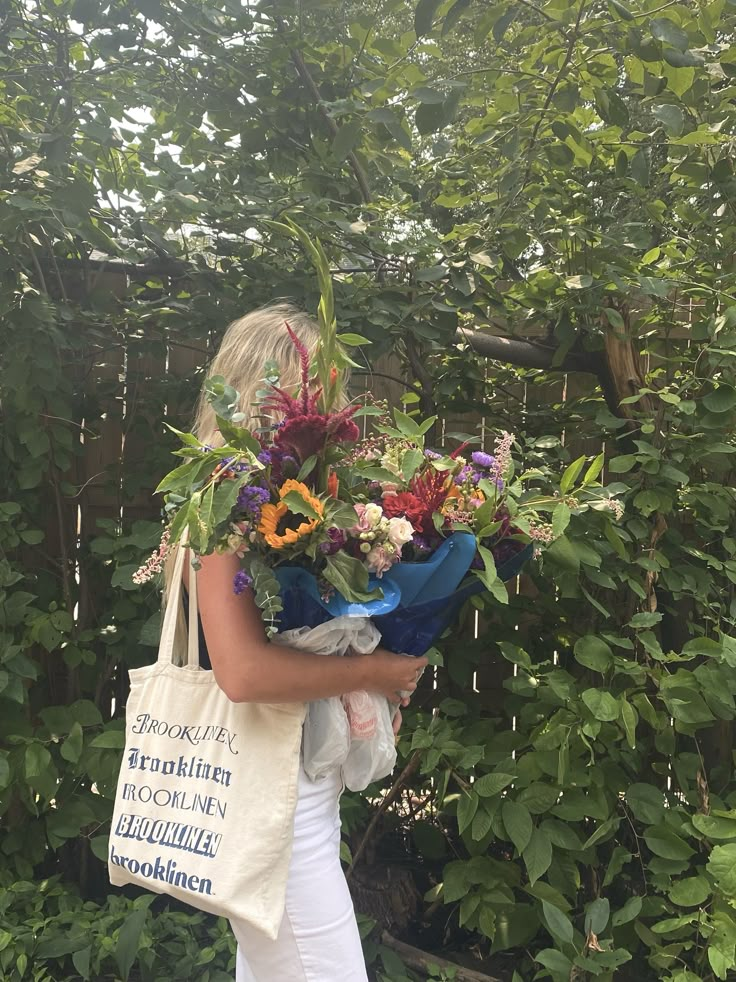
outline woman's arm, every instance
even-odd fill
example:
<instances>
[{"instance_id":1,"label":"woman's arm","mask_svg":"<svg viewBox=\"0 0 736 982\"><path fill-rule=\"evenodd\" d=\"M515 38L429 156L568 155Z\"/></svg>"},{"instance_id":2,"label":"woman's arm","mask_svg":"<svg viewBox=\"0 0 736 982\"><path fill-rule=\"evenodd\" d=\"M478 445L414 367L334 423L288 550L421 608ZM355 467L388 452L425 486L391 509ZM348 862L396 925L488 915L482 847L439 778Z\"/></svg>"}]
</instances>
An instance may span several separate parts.
<instances>
[{"instance_id":1,"label":"woman's arm","mask_svg":"<svg viewBox=\"0 0 736 982\"><path fill-rule=\"evenodd\" d=\"M381 693L394 702L400 702L399 691L415 691L417 672L427 664L427 658L410 658L379 649L371 654L346 657L331 657L303 652L267 641L259 611L249 593L238 596L233 592L233 577L241 566L235 555L212 555L203 557L197 577L198 605L211 662L218 685L233 702L287 702L308 701L362 689ZM189 581L190 565L185 563L185 584Z\"/></svg>"}]
</instances>

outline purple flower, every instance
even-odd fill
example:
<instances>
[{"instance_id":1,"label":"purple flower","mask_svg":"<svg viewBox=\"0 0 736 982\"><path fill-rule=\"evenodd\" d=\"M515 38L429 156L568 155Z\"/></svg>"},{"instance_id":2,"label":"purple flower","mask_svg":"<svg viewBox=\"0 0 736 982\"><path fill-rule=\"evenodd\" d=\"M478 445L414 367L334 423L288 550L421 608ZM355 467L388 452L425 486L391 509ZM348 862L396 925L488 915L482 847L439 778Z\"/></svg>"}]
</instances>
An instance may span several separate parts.
<instances>
[{"instance_id":1,"label":"purple flower","mask_svg":"<svg viewBox=\"0 0 736 982\"><path fill-rule=\"evenodd\" d=\"M330 541L321 543L319 547L321 552L326 555L332 555L338 552L345 544L348 538L347 533L343 530L336 528L329 528L327 531Z\"/></svg>"},{"instance_id":2,"label":"purple flower","mask_svg":"<svg viewBox=\"0 0 736 982\"><path fill-rule=\"evenodd\" d=\"M271 452L267 449L263 449L257 456L258 461L265 466L271 465L272 459Z\"/></svg>"},{"instance_id":3,"label":"purple flower","mask_svg":"<svg viewBox=\"0 0 736 982\"><path fill-rule=\"evenodd\" d=\"M442 454L439 453L430 449L425 449L424 454L425 458L429 460L436 460L442 458Z\"/></svg>"},{"instance_id":4,"label":"purple flower","mask_svg":"<svg viewBox=\"0 0 736 982\"><path fill-rule=\"evenodd\" d=\"M465 465L455 478L455 485L462 485L469 481L475 485L483 476L470 465Z\"/></svg>"},{"instance_id":5,"label":"purple flower","mask_svg":"<svg viewBox=\"0 0 736 982\"><path fill-rule=\"evenodd\" d=\"M247 484L242 486L239 492L236 505L239 510L249 513L256 521L260 518L261 508L268 501L270 497L268 490L259 486L252 486Z\"/></svg>"},{"instance_id":6,"label":"purple flower","mask_svg":"<svg viewBox=\"0 0 736 982\"><path fill-rule=\"evenodd\" d=\"M252 579L244 570L240 570L235 575L233 582L234 593L237 595L241 594L252 585Z\"/></svg>"},{"instance_id":7,"label":"purple flower","mask_svg":"<svg viewBox=\"0 0 736 982\"><path fill-rule=\"evenodd\" d=\"M476 451L472 453L471 458L474 464L479 467L485 469L492 469L495 465L495 459L493 456L481 451Z\"/></svg>"}]
</instances>

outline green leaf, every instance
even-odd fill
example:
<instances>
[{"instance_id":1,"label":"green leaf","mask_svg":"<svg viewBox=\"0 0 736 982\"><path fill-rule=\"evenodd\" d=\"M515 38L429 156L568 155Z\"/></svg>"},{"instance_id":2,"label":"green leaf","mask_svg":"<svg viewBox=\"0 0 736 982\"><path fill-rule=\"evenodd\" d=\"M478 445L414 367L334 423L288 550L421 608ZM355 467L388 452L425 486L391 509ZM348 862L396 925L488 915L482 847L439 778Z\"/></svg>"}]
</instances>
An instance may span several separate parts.
<instances>
[{"instance_id":1,"label":"green leaf","mask_svg":"<svg viewBox=\"0 0 736 982\"><path fill-rule=\"evenodd\" d=\"M101 749L123 749L125 745L125 734L123 730L119 729L109 729L97 735L90 743L90 747Z\"/></svg>"},{"instance_id":2,"label":"green leaf","mask_svg":"<svg viewBox=\"0 0 736 982\"><path fill-rule=\"evenodd\" d=\"M331 556L327 556L323 577L336 588L345 599L351 602L361 603L367 600L380 599L383 594L380 588L368 589L368 571L361 561L343 552L339 552Z\"/></svg>"},{"instance_id":3,"label":"green leaf","mask_svg":"<svg viewBox=\"0 0 736 982\"><path fill-rule=\"evenodd\" d=\"M711 894L711 886L706 876L696 875L675 882L669 892L669 898L671 902L679 906L691 907L702 905Z\"/></svg>"},{"instance_id":4,"label":"green leaf","mask_svg":"<svg viewBox=\"0 0 736 982\"><path fill-rule=\"evenodd\" d=\"M442 0L420 0L415 10L414 21L414 26L416 37L421 38L430 33L432 29L436 13L441 4Z\"/></svg>"},{"instance_id":5,"label":"green leaf","mask_svg":"<svg viewBox=\"0 0 736 982\"><path fill-rule=\"evenodd\" d=\"M716 846L712 851L706 868L720 889L728 897L736 896L736 843Z\"/></svg>"},{"instance_id":6,"label":"green leaf","mask_svg":"<svg viewBox=\"0 0 736 982\"><path fill-rule=\"evenodd\" d=\"M670 65L676 68L699 67L705 64L703 56L693 51L688 50L683 52L673 48L665 48L663 51L663 59Z\"/></svg>"},{"instance_id":7,"label":"green leaf","mask_svg":"<svg viewBox=\"0 0 736 982\"><path fill-rule=\"evenodd\" d=\"M586 472L583 481L583 486L586 487L596 482L602 471L605 461L605 454L601 453L594 459Z\"/></svg>"},{"instance_id":8,"label":"green leaf","mask_svg":"<svg viewBox=\"0 0 736 982\"><path fill-rule=\"evenodd\" d=\"M625 473L631 470L637 463L637 458L633 455L621 455L611 459L608 463L608 470L614 473Z\"/></svg>"},{"instance_id":9,"label":"green leaf","mask_svg":"<svg viewBox=\"0 0 736 982\"><path fill-rule=\"evenodd\" d=\"M591 902L586 909L584 928L586 936L591 932L597 935L601 935L605 929L608 923L610 915L610 905L608 899L599 897Z\"/></svg>"},{"instance_id":10,"label":"green leaf","mask_svg":"<svg viewBox=\"0 0 736 982\"><path fill-rule=\"evenodd\" d=\"M348 332L337 335L336 340L343 344L350 346L359 346L373 344L370 340L358 334Z\"/></svg>"},{"instance_id":11,"label":"green leaf","mask_svg":"<svg viewBox=\"0 0 736 982\"><path fill-rule=\"evenodd\" d=\"M617 817L613 816L602 823L590 836L583 845L583 849L586 850L599 842L604 841L613 832L618 828L620 821Z\"/></svg>"},{"instance_id":12,"label":"green leaf","mask_svg":"<svg viewBox=\"0 0 736 982\"><path fill-rule=\"evenodd\" d=\"M657 612L642 612L634 615L628 623L629 626L637 630L650 628L659 623L662 619L662 614Z\"/></svg>"},{"instance_id":13,"label":"green leaf","mask_svg":"<svg viewBox=\"0 0 736 982\"><path fill-rule=\"evenodd\" d=\"M3 789L9 786L11 775L10 767L7 756L3 753L0 753L0 789Z\"/></svg>"},{"instance_id":14,"label":"green leaf","mask_svg":"<svg viewBox=\"0 0 736 982\"><path fill-rule=\"evenodd\" d=\"M402 459L401 468L402 475L405 481L410 481L425 461L424 453L419 449L408 449L405 453Z\"/></svg>"},{"instance_id":15,"label":"green leaf","mask_svg":"<svg viewBox=\"0 0 736 982\"><path fill-rule=\"evenodd\" d=\"M571 513L570 509L565 502L561 501L555 506L552 516L552 529L553 535L557 538L563 534L570 523Z\"/></svg>"},{"instance_id":16,"label":"green leaf","mask_svg":"<svg viewBox=\"0 0 736 982\"><path fill-rule=\"evenodd\" d=\"M572 962L561 952L555 949L545 949L535 954L534 959L552 972L554 980L568 980L572 977L575 970ZM608 0L612 4L618 0Z\"/></svg>"},{"instance_id":17,"label":"green leaf","mask_svg":"<svg viewBox=\"0 0 736 982\"><path fill-rule=\"evenodd\" d=\"M578 574L580 567L580 558L575 548L567 536L562 535L549 546L545 551L545 559L567 571L571 571Z\"/></svg>"},{"instance_id":18,"label":"green leaf","mask_svg":"<svg viewBox=\"0 0 736 982\"><path fill-rule=\"evenodd\" d=\"M313 454L305 460L301 466L297 475L297 480L301 482L305 481L313 471L319 461L319 457L317 454Z\"/></svg>"},{"instance_id":19,"label":"green leaf","mask_svg":"<svg viewBox=\"0 0 736 982\"><path fill-rule=\"evenodd\" d=\"M444 18L441 33L442 37L446 37L455 27L466 10L470 7L472 0L456 0L447 12Z\"/></svg>"},{"instance_id":20,"label":"green leaf","mask_svg":"<svg viewBox=\"0 0 736 982\"><path fill-rule=\"evenodd\" d=\"M608 0L610 6L624 21L634 21L634 14L619 0Z\"/></svg>"},{"instance_id":21,"label":"green leaf","mask_svg":"<svg viewBox=\"0 0 736 982\"><path fill-rule=\"evenodd\" d=\"M552 860L552 845L546 833L539 828L535 828L528 844L522 854L531 886L550 868Z\"/></svg>"},{"instance_id":22,"label":"green leaf","mask_svg":"<svg viewBox=\"0 0 736 982\"><path fill-rule=\"evenodd\" d=\"M611 920L612 927L616 927L629 922L638 918L642 908L642 898L638 896L634 896L629 898L622 908L615 912Z\"/></svg>"},{"instance_id":23,"label":"green leaf","mask_svg":"<svg viewBox=\"0 0 736 982\"><path fill-rule=\"evenodd\" d=\"M321 515L311 503L307 501L299 491L293 490L286 493L281 499L284 504L288 507L289 511L295 514L302 515L309 519L316 520L320 519Z\"/></svg>"},{"instance_id":24,"label":"green leaf","mask_svg":"<svg viewBox=\"0 0 736 982\"><path fill-rule=\"evenodd\" d=\"M504 658L513 664L520 665L527 669L531 670L532 665L530 657L527 652L517 646L507 642L497 642L498 646Z\"/></svg>"},{"instance_id":25,"label":"green leaf","mask_svg":"<svg viewBox=\"0 0 736 982\"><path fill-rule=\"evenodd\" d=\"M668 133L675 136L680 136L684 127L684 114L682 110L679 106L672 104L662 104L652 107L652 114L661 122ZM647 262L646 255L642 261Z\"/></svg>"},{"instance_id":26,"label":"green leaf","mask_svg":"<svg viewBox=\"0 0 736 982\"><path fill-rule=\"evenodd\" d=\"M545 922L551 934L564 944L570 944L573 939L573 927L572 923L565 913L556 906L542 899L542 909Z\"/></svg>"},{"instance_id":27,"label":"green leaf","mask_svg":"<svg viewBox=\"0 0 736 982\"><path fill-rule=\"evenodd\" d=\"M608 644L598 636L592 635L586 635L577 641L574 648L575 659L582 665L602 674L611 666L613 659L613 654Z\"/></svg>"},{"instance_id":28,"label":"green leaf","mask_svg":"<svg viewBox=\"0 0 736 982\"><path fill-rule=\"evenodd\" d=\"M644 838L651 851L661 858L675 860L686 860L695 853L687 842L678 835L663 822L658 825L650 827L644 832Z\"/></svg>"},{"instance_id":29,"label":"green leaf","mask_svg":"<svg viewBox=\"0 0 736 982\"><path fill-rule=\"evenodd\" d=\"M596 719L603 721L612 721L618 719L620 714L620 708L619 704L613 695L606 691L594 688L586 689L582 694L582 700Z\"/></svg>"},{"instance_id":30,"label":"green leaf","mask_svg":"<svg viewBox=\"0 0 736 982\"><path fill-rule=\"evenodd\" d=\"M353 150L357 142L362 130L362 119L354 119L347 123L343 123L339 128L333 140L332 147L332 151L334 156L338 162L344 161Z\"/></svg>"},{"instance_id":31,"label":"green leaf","mask_svg":"<svg viewBox=\"0 0 736 982\"><path fill-rule=\"evenodd\" d=\"M656 17L651 19L650 24L650 29L654 38L660 41L663 41L684 52L688 47L689 43L688 35L673 21L669 18L665 17Z\"/></svg>"},{"instance_id":32,"label":"green leaf","mask_svg":"<svg viewBox=\"0 0 736 982\"><path fill-rule=\"evenodd\" d=\"M533 824L529 811L523 803L508 798L503 801L501 813L506 832L521 855L529 843L533 830Z\"/></svg>"},{"instance_id":33,"label":"green leaf","mask_svg":"<svg viewBox=\"0 0 736 982\"><path fill-rule=\"evenodd\" d=\"M137 957L140 938L149 913L147 908L142 908L131 912L126 918L119 931L116 945L114 951L114 956L123 980L128 980L131 969Z\"/></svg>"},{"instance_id":34,"label":"green leaf","mask_svg":"<svg viewBox=\"0 0 736 982\"><path fill-rule=\"evenodd\" d=\"M459 798L457 809L458 830L461 835L471 823L478 809L479 799L478 795L473 793L465 793Z\"/></svg>"},{"instance_id":35,"label":"green leaf","mask_svg":"<svg viewBox=\"0 0 736 982\"><path fill-rule=\"evenodd\" d=\"M417 282L436 282L446 277L449 271L445 266L437 265L417 270L416 277Z\"/></svg>"},{"instance_id":36,"label":"green leaf","mask_svg":"<svg viewBox=\"0 0 736 982\"><path fill-rule=\"evenodd\" d=\"M714 390L710 392L703 398L702 403L709 412L718 413L723 413L732 410L736 405L736 388L721 382Z\"/></svg>"},{"instance_id":37,"label":"green leaf","mask_svg":"<svg viewBox=\"0 0 736 982\"><path fill-rule=\"evenodd\" d=\"M488 833L491 827L493 819L493 813L488 809L484 803L481 803L472 823L472 839L477 842L483 839Z\"/></svg>"},{"instance_id":38,"label":"green leaf","mask_svg":"<svg viewBox=\"0 0 736 982\"><path fill-rule=\"evenodd\" d=\"M497 795L506 787L513 782L515 776L505 773L488 773L476 780L473 784L473 790L479 795L486 797L491 797Z\"/></svg>"},{"instance_id":39,"label":"green leaf","mask_svg":"<svg viewBox=\"0 0 736 982\"><path fill-rule=\"evenodd\" d=\"M625 795L626 802L631 811L639 821L648 824L655 824L664 816L665 802L663 792L650 784L640 783L635 783L628 788Z\"/></svg>"},{"instance_id":40,"label":"green leaf","mask_svg":"<svg viewBox=\"0 0 736 982\"><path fill-rule=\"evenodd\" d=\"M624 696L620 696L621 716L628 744L634 750L636 746L636 728L638 720L638 715L636 711L627 700Z\"/></svg>"},{"instance_id":41,"label":"green leaf","mask_svg":"<svg viewBox=\"0 0 736 982\"><path fill-rule=\"evenodd\" d=\"M730 816L712 815L706 815L697 813L690 818L693 826L707 838L713 840L736 840L736 814L732 812Z\"/></svg>"},{"instance_id":42,"label":"green leaf","mask_svg":"<svg viewBox=\"0 0 736 982\"><path fill-rule=\"evenodd\" d=\"M83 743L83 730L79 723L75 722L72 726L68 736L62 745L60 752L62 757L69 762L74 763L79 760L82 751Z\"/></svg>"},{"instance_id":43,"label":"green leaf","mask_svg":"<svg viewBox=\"0 0 736 982\"><path fill-rule=\"evenodd\" d=\"M631 175L636 182L644 187L649 186L650 176L650 159L647 150L640 149L635 154L630 163L630 169Z\"/></svg>"},{"instance_id":44,"label":"green leaf","mask_svg":"<svg viewBox=\"0 0 736 982\"><path fill-rule=\"evenodd\" d=\"M35 742L29 744L26 749L25 756L25 774L28 779L36 778L42 775L50 768L52 761L49 751L41 743Z\"/></svg>"},{"instance_id":45,"label":"green leaf","mask_svg":"<svg viewBox=\"0 0 736 982\"><path fill-rule=\"evenodd\" d=\"M588 288L593 285L593 277L589 274L581 274L567 277L564 284L570 289L576 290Z\"/></svg>"},{"instance_id":46,"label":"green leaf","mask_svg":"<svg viewBox=\"0 0 736 982\"><path fill-rule=\"evenodd\" d=\"M77 951L72 954L72 962L77 973L81 976L84 981L90 979L90 962L92 950L91 945Z\"/></svg>"}]
</instances>

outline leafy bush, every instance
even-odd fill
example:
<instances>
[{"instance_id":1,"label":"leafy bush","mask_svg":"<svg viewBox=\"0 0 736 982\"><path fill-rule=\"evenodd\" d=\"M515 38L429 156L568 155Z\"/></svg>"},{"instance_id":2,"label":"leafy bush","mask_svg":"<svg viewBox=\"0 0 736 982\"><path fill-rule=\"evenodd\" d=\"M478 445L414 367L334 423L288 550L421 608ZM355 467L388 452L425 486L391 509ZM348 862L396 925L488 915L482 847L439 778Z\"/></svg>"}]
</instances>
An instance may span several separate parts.
<instances>
[{"instance_id":1,"label":"leafy bush","mask_svg":"<svg viewBox=\"0 0 736 982\"><path fill-rule=\"evenodd\" d=\"M188 977L203 982L233 982L235 942L226 920L181 909L171 909L152 895L141 896L132 901L121 894L109 897L104 903L85 901L57 876L41 882L9 881L5 876L0 907L0 973L7 982L31 979L35 982L70 982L74 980L139 980L143 982L177 982Z\"/></svg>"}]
</instances>

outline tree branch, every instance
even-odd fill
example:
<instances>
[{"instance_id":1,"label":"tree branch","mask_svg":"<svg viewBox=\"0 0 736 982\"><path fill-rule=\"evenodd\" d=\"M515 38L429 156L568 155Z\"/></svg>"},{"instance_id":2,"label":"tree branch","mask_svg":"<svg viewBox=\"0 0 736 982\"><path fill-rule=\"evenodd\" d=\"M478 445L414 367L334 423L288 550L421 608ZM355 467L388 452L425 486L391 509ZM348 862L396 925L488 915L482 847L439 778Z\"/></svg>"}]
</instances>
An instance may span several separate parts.
<instances>
[{"instance_id":1,"label":"tree branch","mask_svg":"<svg viewBox=\"0 0 736 982\"><path fill-rule=\"evenodd\" d=\"M426 975L431 971L430 966L436 966L443 970L453 970L455 974L449 976L457 982L502 982L498 978L465 967L455 962L451 962L432 953L426 952L396 939L385 930L381 935L381 944L395 952L408 967L421 972Z\"/></svg>"},{"instance_id":2,"label":"tree branch","mask_svg":"<svg viewBox=\"0 0 736 982\"><path fill-rule=\"evenodd\" d=\"M289 51L291 59L300 77L315 101L318 109L335 138L340 128L334 119L330 116L320 92L300 52L296 49L290 48ZM347 156L360 190L364 203L368 205L371 201L371 194L367 176L355 153L351 150ZM279 29L283 31L283 24L279 22Z\"/></svg>"},{"instance_id":3,"label":"tree branch","mask_svg":"<svg viewBox=\"0 0 736 982\"><path fill-rule=\"evenodd\" d=\"M517 338L505 337L465 328L458 328L457 340L467 343L476 352L488 358L521 367L543 369L562 373L579 372L600 375L603 367L603 359L598 353L578 352L568 352L558 364L553 364L556 352L556 348Z\"/></svg>"}]
</instances>

